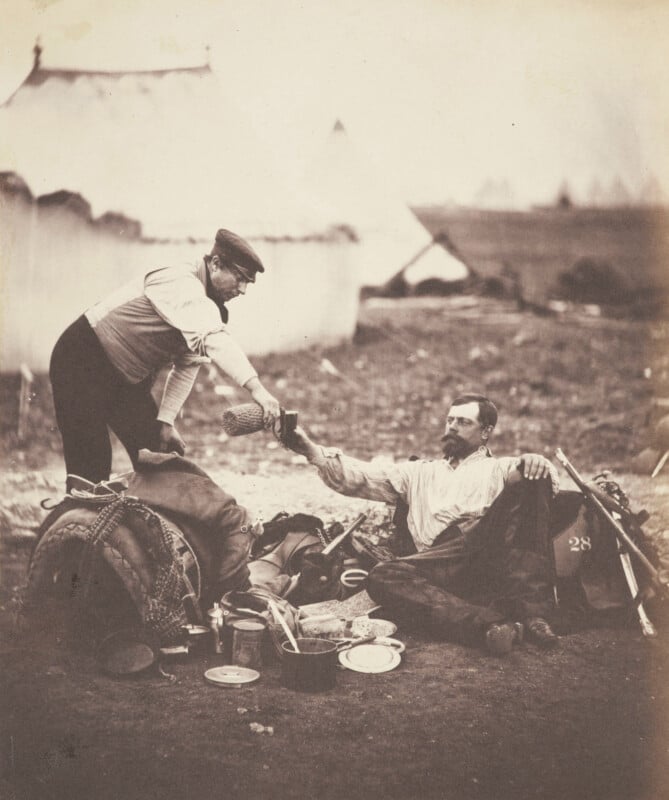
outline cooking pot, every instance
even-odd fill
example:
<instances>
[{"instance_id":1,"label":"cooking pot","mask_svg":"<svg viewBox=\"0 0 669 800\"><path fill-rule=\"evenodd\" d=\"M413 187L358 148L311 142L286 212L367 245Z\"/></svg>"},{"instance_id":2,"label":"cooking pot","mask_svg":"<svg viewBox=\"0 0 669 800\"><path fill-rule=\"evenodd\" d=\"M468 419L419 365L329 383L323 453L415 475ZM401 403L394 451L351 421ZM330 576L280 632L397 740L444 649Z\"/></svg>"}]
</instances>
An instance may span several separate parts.
<instances>
[{"instance_id":1,"label":"cooking pot","mask_svg":"<svg viewBox=\"0 0 669 800\"><path fill-rule=\"evenodd\" d=\"M335 686L338 660L336 643L328 640L316 638L297 638L298 653L288 641L282 643L282 682L285 687L298 691L311 692L317 692L329 690Z\"/></svg>"}]
</instances>

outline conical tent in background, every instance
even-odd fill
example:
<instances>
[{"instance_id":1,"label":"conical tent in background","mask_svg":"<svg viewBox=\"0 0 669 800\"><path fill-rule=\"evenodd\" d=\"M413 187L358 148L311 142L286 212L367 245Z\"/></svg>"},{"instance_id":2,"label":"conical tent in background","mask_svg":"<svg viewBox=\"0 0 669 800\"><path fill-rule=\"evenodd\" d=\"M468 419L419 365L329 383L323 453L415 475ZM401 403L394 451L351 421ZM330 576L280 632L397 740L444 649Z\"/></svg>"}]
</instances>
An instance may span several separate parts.
<instances>
[{"instance_id":1,"label":"conical tent in background","mask_svg":"<svg viewBox=\"0 0 669 800\"><path fill-rule=\"evenodd\" d=\"M362 285L381 286L409 264L405 278L414 283L413 272L421 281L431 277L446 281L461 281L469 275L466 265L439 245L434 244L431 235L401 198L386 176L377 170L370 159L354 145L341 122L337 121L322 150L314 159L305 172L304 185L337 211L336 222L350 226L359 238L359 259Z\"/></svg>"}]
</instances>

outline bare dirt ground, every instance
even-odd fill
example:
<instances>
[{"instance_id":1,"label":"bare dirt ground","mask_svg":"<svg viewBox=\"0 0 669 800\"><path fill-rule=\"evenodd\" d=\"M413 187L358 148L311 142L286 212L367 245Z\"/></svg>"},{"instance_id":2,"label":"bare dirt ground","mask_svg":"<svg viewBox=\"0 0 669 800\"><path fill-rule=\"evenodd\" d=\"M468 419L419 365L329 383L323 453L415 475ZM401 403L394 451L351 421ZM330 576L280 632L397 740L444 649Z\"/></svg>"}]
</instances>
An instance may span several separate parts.
<instances>
[{"instance_id":1,"label":"bare dirt ground","mask_svg":"<svg viewBox=\"0 0 669 800\"><path fill-rule=\"evenodd\" d=\"M400 668L378 676L339 671L336 689L322 695L303 695L281 687L278 664L266 664L259 682L248 689L223 690L205 684L202 674L218 657L204 655L170 667L178 678L173 684L155 673L119 681L103 675L92 655L68 649L57 626L19 632L13 625L16 595L24 579L30 549L21 538L42 516L39 499L58 496L63 477L46 380L36 381L26 439L16 438L16 379L2 382L0 529L2 545L0 797L21 800L49 798L398 798L470 799L533 798L660 800L669 790L669 703L666 624L658 641L646 641L634 623L564 635L560 650L546 655L527 643L503 659L399 630L408 647ZM551 456L559 445L586 476L609 467L631 498L633 507L652 514L644 529L656 538L669 528L669 467L656 479L630 473L631 458L649 442L656 413L653 396L669 397L669 324L594 318L575 311L559 318L521 315L511 305L471 297L366 304L354 344L254 360L267 383L316 438L363 458L381 454L401 460L413 453L436 457L447 400L464 389L482 389L499 403L501 418L494 449L501 455L534 450ZM312 469L264 434L225 440L219 424L222 407L245 399L203 375L180 426L189 444L189 455L245 504L268 519L278 510L315 512L327 522L352 520L361 509L371 511L368 530L388 519L385 508L341 497L322 487ZM253 722L272 727L273 733L254 733ZM128 466L119 451L115 468Z\"/></svg>"}]
</instances>

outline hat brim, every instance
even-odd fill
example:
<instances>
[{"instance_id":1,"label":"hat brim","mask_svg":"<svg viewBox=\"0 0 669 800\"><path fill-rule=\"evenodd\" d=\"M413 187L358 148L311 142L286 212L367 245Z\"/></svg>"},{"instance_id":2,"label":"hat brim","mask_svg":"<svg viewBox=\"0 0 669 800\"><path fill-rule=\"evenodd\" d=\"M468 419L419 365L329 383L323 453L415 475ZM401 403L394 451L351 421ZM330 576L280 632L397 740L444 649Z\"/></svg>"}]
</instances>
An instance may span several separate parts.
<instances>
[{"instance_id":1,"label":"hat brim","mask_svg":"<svg viewBox=\"0 0 669 800\"><path fill-rule=\"evenodd\" d=\"M231 259L230 261L232 268L242 276L244 280L251 283L255 283L256 279L256 271L252 271L240 265Z\"/></svg>"}]
</instances>

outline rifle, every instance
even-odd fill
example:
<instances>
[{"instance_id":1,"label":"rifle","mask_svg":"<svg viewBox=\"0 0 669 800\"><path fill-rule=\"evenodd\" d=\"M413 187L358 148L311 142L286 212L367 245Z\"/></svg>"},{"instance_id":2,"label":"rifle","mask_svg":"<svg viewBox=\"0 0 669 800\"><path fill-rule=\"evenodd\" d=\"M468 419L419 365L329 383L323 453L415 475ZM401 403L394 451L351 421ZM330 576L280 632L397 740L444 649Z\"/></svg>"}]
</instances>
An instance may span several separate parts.
<instances>
[{"instance_id":1,"label":"rifle","mask_svg":"<svg viewBox=\"0 0 669 800\"><path fill-rule=\"evenodd\" d=\"M361 513L348 528L338 536L333 539L322 551L322 555L329 555L351 534L367 519L367 514Z\"/></svg>"},{"instance_id":2,"label":"rifle","mask_svg":"<svg viewBox=\"0 0 669 800\"><path fill-rule=\"evenodd\" d=\"M626 581L634 602L644 636L651 637L657 636L657 631L648 617L642 604L642 598L630 558L630 552L645 569L653 586L666 596L669 594L669 588L661 580L658 571L636 544L613 514L607 509L569 461L562 450L558 448L555 454L556 458L565 469L596 513L610 525L616 536L619 556Z\"/></svg>"}]
</instances>

